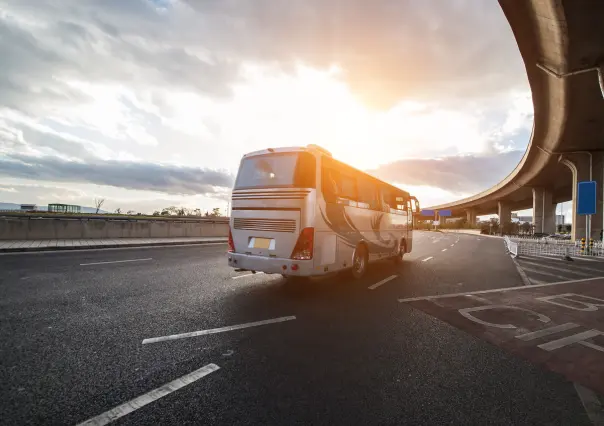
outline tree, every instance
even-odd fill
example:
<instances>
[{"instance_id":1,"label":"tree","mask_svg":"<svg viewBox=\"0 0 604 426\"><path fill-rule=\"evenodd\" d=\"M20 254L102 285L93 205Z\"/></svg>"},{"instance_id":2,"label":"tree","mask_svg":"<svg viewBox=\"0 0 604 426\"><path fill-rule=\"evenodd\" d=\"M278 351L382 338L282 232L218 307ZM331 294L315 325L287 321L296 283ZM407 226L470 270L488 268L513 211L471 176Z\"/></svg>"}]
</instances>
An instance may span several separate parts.
<instances>
[{"instance_id":1,"label":"tree","mask_svg":"<svg viewBox=\"0 0 604 426\"><path fill-rule=\"evenodd\" d=\"M121 208L118 207L115 211L116 214L122 214L122 212Z\"/></svg>"},{"instance_id":2,"label":"tree","mask_svg":"<svg viewBox=\"0 0 604 426\"><path fill-rule=\"evenodd\" d=\"M221 208L213 208L211 215L211 216L215 217L219 217L221 216L220 209Z\"/></svg>"},{"instance_id":3,"label":"tree","mask_svg":"<svg viewBox=\"0 0 604 426\"><path fill-rule=\"evenodd\" d=\"M98 213L105 201L105 199L103 198L95 198L94 201L94 203L96 210L95 214L99 214Z\"/></svg>"},{"instance_id":4,"label":"tree","mask_svg":"<svg viewBox=\"0 0 604 426\"><path fill-rule=\"evenodd\" d=\"M164 208L161 213L161 215L175 215L177 212L177 207L173 206L169 206L171 207Z\"/></svg>"},{"instance_id":5,"label":"tree","mask_svg":"<svg viewBox=\"0 0 604 426\"><path fill-rule=\"evenodd\" d=\"M202 214L200 209L198 208L196 208L193 212L194 215L197 216L201 216Z\"/></svg>"},{"instance_id":6,"label":"tree","mask_svg":"<svg viewBox=\"0 0 604 426\"><path fill-rule=\"evenodd\" d=\"M153 216L160 216L160 212L158 211L154 211L153 214Z\"/></svg>"},{"instance_id":7,"label":"tree","mask_svg":"<svg viewBox=\"0 0 604 426\"><path fill-rule=\"evenodd\" d=\"M129 210L128 212L127 210L127 215L135 215L136 213L137 212L133 210Z\"/></svg>"}]
</instances>

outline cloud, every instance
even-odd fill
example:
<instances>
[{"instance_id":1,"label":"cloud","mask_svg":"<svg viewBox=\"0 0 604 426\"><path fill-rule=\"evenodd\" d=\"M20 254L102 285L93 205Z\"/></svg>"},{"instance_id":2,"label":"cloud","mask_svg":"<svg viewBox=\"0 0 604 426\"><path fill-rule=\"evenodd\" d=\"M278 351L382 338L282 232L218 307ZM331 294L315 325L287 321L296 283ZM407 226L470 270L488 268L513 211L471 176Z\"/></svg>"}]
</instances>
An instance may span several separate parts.
<instances>
[{"instance_id":1,"label":"cloud","mask_svg":"<svg viewBox=\"0 0 604 426\"><path fill-rule=\"evenodd\" d=\"M131 189L155 191L173 194L191 195L198 194L213 194L218 192L215 187L231 187L233 179L231 175L225 172L207 169L150 163L143 163L109 160L90 163L71 161L49 156L39 157L12 154L0 158L0 174L8 177L48 181L81 182Z\"/></svg>"},{"instance_id":2,"label":"cloud","mask_svg":"<svg viewBox=\"0 0 604 426\"><path fill-rule=\"evenodd\" d=\"M457 194L469 194L476 193L489 188L507 176L519 162L524 152L516 150L496 155L475 155L453 156L431 159L408 159L396 161L382 166L369 172L386 181L399 183L403 185L434 187Z\"/></svg>"},{"instance_id":3,"label":"cloud","mask_svg":"<svg viewBox=\"0 0 604 426\"><path fill-rule=\"evenodd\" d=\"M327 68L336 63L342 70L342 77L357 95L369 104L385 108L404 98L426 97L440 99L459 96L483 98L518 87L526 88L526 75L510 29L497 3L472 0L411 1L407 0L310 0L302 1L256 0L252 2L233 0L210 1L180 0L159 3L146 0L92 2L77 0L22 0L10 4L0 29L0 50L4 61L13 64L2 73L12 78L27 67L28 73L35 72L49 99L60 84L56 80L85 78L98 80L127 82L134 86L154 85L192 89L211 96L227 96L240 77L238 71L242 63L274 64L279 70L293 70L296 63L301 62L317 68ZM18 20L12 16L28 18Z\"/></svg>"}]
</instances>

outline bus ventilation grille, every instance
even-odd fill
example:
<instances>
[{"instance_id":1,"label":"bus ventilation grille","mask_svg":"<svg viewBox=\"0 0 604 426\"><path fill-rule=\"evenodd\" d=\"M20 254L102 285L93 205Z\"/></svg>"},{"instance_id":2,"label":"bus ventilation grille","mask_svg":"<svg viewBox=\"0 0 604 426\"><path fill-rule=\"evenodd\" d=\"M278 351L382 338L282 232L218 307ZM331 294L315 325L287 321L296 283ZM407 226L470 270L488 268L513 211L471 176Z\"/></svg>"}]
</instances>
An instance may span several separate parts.
<instances>
[{"instance_id":1,"label":"bus ventilation grille","mask_svg":"<svg viewBox=\"0 0 604 426\"><path fill-rule=\"evenodd\" d=\"M296 221L289 219L268 219L234 218L234 229L239 230L269 231L272 232L283 232L294 233L296 230Z\"/></svg>"}]
</instances>

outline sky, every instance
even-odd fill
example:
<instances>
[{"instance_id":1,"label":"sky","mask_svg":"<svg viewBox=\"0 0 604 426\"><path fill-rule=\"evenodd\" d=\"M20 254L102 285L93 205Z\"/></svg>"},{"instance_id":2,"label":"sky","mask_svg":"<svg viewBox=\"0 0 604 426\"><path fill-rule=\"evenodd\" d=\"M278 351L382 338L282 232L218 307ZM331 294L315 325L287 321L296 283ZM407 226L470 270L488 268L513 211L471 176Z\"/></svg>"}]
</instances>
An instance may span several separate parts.
<instances>
[{"instance_id":1,"label":"sky","mask_svg":"<svg viewBox=\"0 0 604 426\"><path fill-rule=\"evenodd\" d=\"M470 0L259 0L0 0L0 201L44 204L58 202L92 206L94 198L105 198L105 210L133 210L146 213L172 205L209 210L217 206L225 210L241 156L247 152L270 147L316 144L326 147L337 158L414 193L425 206L451 201L483 191L503 178L517 165L529 142L533 119L531 98L524 65L506 19L496 1Z\"/></svg>"}]
</instances>

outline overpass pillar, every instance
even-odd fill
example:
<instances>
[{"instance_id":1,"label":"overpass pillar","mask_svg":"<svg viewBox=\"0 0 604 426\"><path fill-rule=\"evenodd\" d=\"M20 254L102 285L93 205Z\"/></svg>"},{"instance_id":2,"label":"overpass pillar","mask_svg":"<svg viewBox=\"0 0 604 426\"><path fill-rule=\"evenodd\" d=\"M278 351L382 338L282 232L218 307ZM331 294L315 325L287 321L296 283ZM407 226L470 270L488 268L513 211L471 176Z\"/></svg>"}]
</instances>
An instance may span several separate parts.
<instances>
[{"instance_id":1,"label":"overpass pillar","mask_svg":"<svg viewBox=\"0 0 604 426\"><path fill-rule=\"evenodd\" d=\"M578 183L582 181L595 180L597 187L596 214L591 216L591 228L590 237L595 240L599 240L601 232L604 226L604 218L603 214L604 200L604 153L600 152L579 152L581 153L562 154L559 158L559 162L565 165L571 170L572 176L572 240L580 239L586 236L586 217L577 214L577 193Z\"/></svg>"},{"instance_id":2,"label":"overpass pillar","mask_svg":"<svg viewBox=\"0 0 604 426\"><path fill-rule=\"evenodd\" d=\"M467 209L466 211L466 215L467 223L471 226L476 226L476 210L474 209Z\"/></svg>"},{"instance_id":3,"label":"overpass pillar","mask_svg":"<svg viewBox=\"0 0 604 426\"><path fill-rule=\"evenodd\" d=\"M500 234L504 234L504 227L508 224L512 222L511 214L512 212L509 203L502 201L498 201L498 211L500 230Z\"/></svg>"},{"instance_id":4,"label":"overpass pillar","mask_svg":"<svg viewBox=\"0 0 604 426\"><path fill-rule=\"evenodd\" d=\"M535 232L540 233L546 233L550 234L555 233L556 229L555 214L556 205L553 201L553 195L552 191L544 188L533 188L533 223L535 228Z\"/></svg>"}]
</instances>

